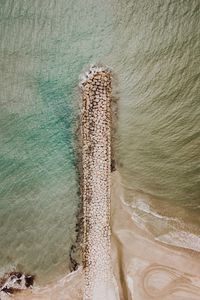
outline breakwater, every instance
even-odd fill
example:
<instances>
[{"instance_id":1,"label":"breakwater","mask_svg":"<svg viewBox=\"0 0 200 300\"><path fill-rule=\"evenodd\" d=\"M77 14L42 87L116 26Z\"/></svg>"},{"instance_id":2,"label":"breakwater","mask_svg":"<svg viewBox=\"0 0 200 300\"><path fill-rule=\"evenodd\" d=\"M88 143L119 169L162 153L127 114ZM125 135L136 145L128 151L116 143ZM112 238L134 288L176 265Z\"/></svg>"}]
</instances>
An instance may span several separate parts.
<instances>
[{"instance_id":1,"label":"breakwater","mask_svg":"<svg viewBox=\"0 0 200 300\"><path fill-rule=\"evenodd\" d=\"M81 127L82 151L82 189L84 224L83 253L84 281L83 300L109 299L114 299L112 295L112 277L110 247L110 184L111 162L111 95L112 91L111 80L111 72L106 68L94 66L85 74L80 83L82 98Z\"/></svg>"}]
</instances>

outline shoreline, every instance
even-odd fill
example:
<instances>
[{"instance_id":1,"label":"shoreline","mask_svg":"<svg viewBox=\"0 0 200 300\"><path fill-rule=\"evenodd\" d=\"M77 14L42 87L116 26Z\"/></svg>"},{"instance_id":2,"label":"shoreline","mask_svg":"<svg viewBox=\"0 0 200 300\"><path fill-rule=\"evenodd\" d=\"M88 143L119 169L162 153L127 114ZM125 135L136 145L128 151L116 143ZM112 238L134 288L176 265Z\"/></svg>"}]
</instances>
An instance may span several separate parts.
<instances>
[{"instance_id":1,"label":"shoreline","mask_svg":"<svg viewBox=\"0 0 200 300\"><path fill-rule=\"evenodd\" d=\"M90 71L85 74L80 83L82 94L82 117L81 121L82 151L82 170L80 178L80 188L82 195L84 216L83 217L83 267L79 267L76 271L68 274L61 279L43 286L34 285L32 289L21 290L10 297L16 300L61 300L65 299L82 300L99 300L105 299L114 300L118 299L135 300L148 300L152 299L163 300L200 300L200 252L178 246L172 245L158 239L149 232L145 230L137 220L135 212L137 208L125 202L119 171L115 171L111 174L112 169L111 138L112 140L111 100L112 96L111 73L107 68L99 67L91 67ZM160 217L155 209L152 213L156 219ZM9 295L2 295L1 300L10 299ZM76 241L80 242L80 231ZM145 216L141 216L141 220L145 220ZM73 266L77 267L75 261Z\"/></svg>"},{"instance_id":2,"label":"shoreline","mask_svg":"<svg viewBox=\"0 0 200 300\"><path fill-rule=\"evenodd\" d=\"M111 246L112 264L114 273L117 283L120 296L120 299L135 300L148 300L153 299L164 300L199 300L200 296L200 252L194 251L179 247L171 246L155 240L153 236L141 229L132 216L133 210L130 205L126 205L121 184L120 174L116 171L111 174L111 212L112 220L111 227L112 231ZM11 297L16 300L73 300L82 300L82 284L83 282L82 271L81 267L76 271L64 276L61 280L45 286L34 286L32 290L25 290Z\"/></svg>"}]
</instances>

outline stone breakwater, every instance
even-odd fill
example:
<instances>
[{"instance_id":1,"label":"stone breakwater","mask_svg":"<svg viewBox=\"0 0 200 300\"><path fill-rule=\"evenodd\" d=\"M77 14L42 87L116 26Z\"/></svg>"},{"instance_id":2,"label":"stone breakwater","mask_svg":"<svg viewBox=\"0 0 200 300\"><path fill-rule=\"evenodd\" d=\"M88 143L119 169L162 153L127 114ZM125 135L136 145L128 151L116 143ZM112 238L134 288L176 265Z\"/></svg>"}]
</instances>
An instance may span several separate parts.
<instances>
[{"instance_id":1,"label":"stone breakwater","mask_svg":"<svg viewBox=\"0 0 200 300\"><path fill-rule=\"evenodd\" d=\"M112 90L111 83L111 73L108 69L100 67L91 67L82 80L80 85L82 96L81 130L82 148L82 190L84 223L83 254L84 282L83 300L111 299L116 299L112 295L112 279L110 233L110 184L111 162L111 94Z\"/></svg>"}]
</instances>

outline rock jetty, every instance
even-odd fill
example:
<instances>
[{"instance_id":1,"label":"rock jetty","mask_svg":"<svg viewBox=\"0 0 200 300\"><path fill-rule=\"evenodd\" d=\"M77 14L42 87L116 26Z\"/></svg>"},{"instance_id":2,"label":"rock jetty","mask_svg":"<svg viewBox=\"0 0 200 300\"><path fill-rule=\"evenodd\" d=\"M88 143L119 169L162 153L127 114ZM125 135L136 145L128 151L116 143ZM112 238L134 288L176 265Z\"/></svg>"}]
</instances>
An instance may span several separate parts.
<instances>
[{"instance_id":1,"label":"rock jetty","mask_svg":"<svg viewBox=\"0 0 200 300\"><path fill-rule=\"evenodd\" d=\"M112 91L111 80L111 73L108 68L92 66L84 75L81 80L80 84L82 99L81 124L82 160L82 189L84 225L83 250L84 285L83 300L115 299L112 289L112 275L110 246L110 184L111 162L111 95Z\"/></svg>"}]
</instances>

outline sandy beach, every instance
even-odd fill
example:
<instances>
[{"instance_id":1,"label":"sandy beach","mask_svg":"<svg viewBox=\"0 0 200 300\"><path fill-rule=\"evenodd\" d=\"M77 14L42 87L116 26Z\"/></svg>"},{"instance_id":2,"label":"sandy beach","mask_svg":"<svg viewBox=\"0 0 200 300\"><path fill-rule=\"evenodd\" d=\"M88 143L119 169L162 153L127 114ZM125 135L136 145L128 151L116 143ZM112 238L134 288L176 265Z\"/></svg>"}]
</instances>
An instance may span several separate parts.
<instances>
[{"instance_id":1,"label":"sandy beach","mask_svg":"<svg viewBox=\"0 0 200 300\"><path fill-rule=\"evenodd\" d=\"M12 295L14 300L56 300L65 300L69 299L78 300L82 299L87 300L149 300L153 299L164 300L200 300L200 251L194 251L189 233L184 233L187 240L187 248L177 247L177 243L170 242L168 235L164 235L165 239L163 243L138 222L136 216L136 206L126 203L123 188L119 171L114 171L111 175L111 73L105 69L94 67L81 80L82 102L81 134L82 140L82 169L81 186L84 218L83 223L83 243L82 247L83 265L75 271L56 282L48 284L44 287L35 285L32 290L28 289ZM163 216L152 213L159 218ZM140 198L140 206L144 205ZM196 236L197 244L200 237ZM5 295L3 299L10 298Z\"/></svg>"},{"instance_id":2,"label":"sandy beach","mask_svg":"<svg viewBox=\"0 0 200 300\"><path fill-rule=\"evenodd\" d=\"M135 207L126 203L119 171L111 172L111 74L105 70L92 68L81 81L82 99L83 103L82 108L81 130L82 142L82 180L81 185L84 217L83 264L78 270L67 275L60 280L43 287L35 285L32 290L26 290L11 296L16 300L34 300L38 299L45 300L65 300L70 299L77 300L81 299L88 300L149 300L153 299L164 300L200 300L200 253L193 250L188 247L190 243L189 236L185 235L188 239L187 248L179 247L160 241L137 222L135 215ZM158 215L159 219L163 217Z\"/></svg>"},{"instance_id":3,"label":"sandy beach","mask_svg":"<svg viewBox=\"0 0 200 300\"><path fill-rule=\"evenodd\" d=\"M98 300L120 296L120 300L200 300L200 157L199 153L200 121L199 89L200 7L198 0L190 1L106 1L83 0L72 1L60 0L25 1L3 0L1 4L1 50L0 109L1 129L0 166L1 172L0 203L0 300L87 300L95 295ZM97 104L102 101L104 109L110 92L109 75L107 85L98 80L87 91L83 88L96 74L95 69L87 70L92 63L98 65L100 74L104 71L101 62L112 70L113 110L111 141L113 145L110 153L108 140L110 136L109 127L102 115L97 121L105 126L103 131L92 123L86 126L85 135L90 125L95 129L90 138L93 147L100 134L103 145L85 160L84 206L85 218L83 227L83 214L78 156L82 149L78 141L80 118L80 107L84 101L86 107L90 106L90 95ZM85 156L93 151L85 141ZM91 189L97 174L101 169L102 173ZM26 285L28 276L35 284ZM116 171L110 172L110 163ZM95 224L100 218L103 225ZM78 87L79 79L83 95ZM83 263L79 265L83 253ZM107 295L111 289L113 296Z\"/></svg>"},{"instance_id":4,"label":"sandy beach","mask_svg":"<svg viewBox=\"0 0 200 300\"><path fill-rule=\"evenodd\" d=\"M153 299L164 300L196 300L200 299L200 253L179 247L169 246L155 240L152 235L139 228L138 224L132 220L132 208L124 203L123 191L120 181L120 176L118 172L112 173L112 183L111 187L112 197L111 196L112 210L111 216L112 222L112 262L115 276L120 294L120 299L125 300L149 300ZM45 287L36 286L32 289L16 294L12 299L19 300L34 300L38 299L45 300L52 300L56 299L60 300L69 299L78 300L82 299L82 268L68 275L58 282L53 283Z\"/></svg>"}]
</instances>

